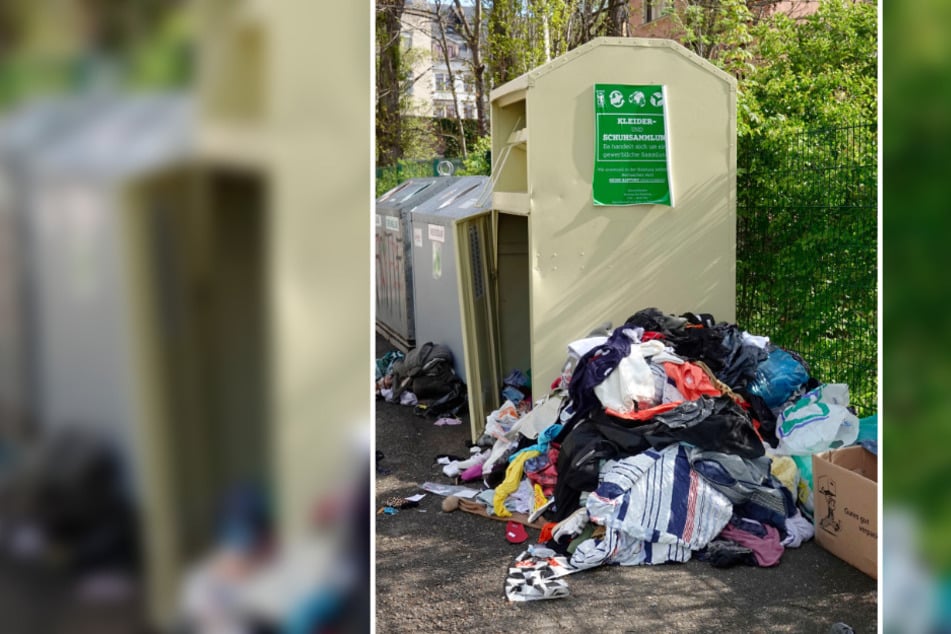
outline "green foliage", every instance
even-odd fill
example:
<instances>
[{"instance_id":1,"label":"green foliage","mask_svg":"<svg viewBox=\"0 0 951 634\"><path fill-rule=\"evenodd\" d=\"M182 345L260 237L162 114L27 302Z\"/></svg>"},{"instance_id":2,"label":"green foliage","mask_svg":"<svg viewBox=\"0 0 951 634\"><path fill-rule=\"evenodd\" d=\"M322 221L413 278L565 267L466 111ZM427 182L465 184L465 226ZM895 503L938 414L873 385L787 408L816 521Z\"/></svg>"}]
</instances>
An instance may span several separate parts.
<instances>
[{"instance_id":1,"label":"green foliage","mask_svg":"<svg viewBox=\"0 0 951 634\"><path fill-rule=\"evenodd\" d=\"M471 147L468 157L464 161L463 168L456 172L457 175L491 175L491 165L490 161L491 143L491 136L487 135L477 139Z\"/></svg>"},{"instance_id":2,"label":"green foliage","mask_svg":"<svg viewBox=\"0 0 951 634\"><path fill-rule=\"evenodd\" d=\"M436 132L441 140L441 156L448 158L463 158L462 146L459 140L459 130L458 123L455 119L445 118L435 118L434 123ZM478 140L478 122L474 120L462 120L466 138L466 147L470 154L473 150L473 144Z\"/></svg>"},{"instance_id":3,"label":"green foliage","mask_svg":"<svg viewBox=\"0 0 951 634\"><path fill-rule=\"evenodd\" d=\"M413 178L430 177L434 176L432 160L412 160L400 159L395 165L378 168L376 174L375 189L377 198L404 181Z\"/></svg>"},{"instance_id":4,"label":"green foliage","mask_svg":"<svg viewBox=\"0 0 951 634\"><path fill-rule=\"evenodd\" d=\"M498 86L568 51L571 47L571 30L569 26L572 16L580 3L576 0L496 0L488 14L488 30L487 55L490 79L493 86Z\"/></svg>"},{"instance_id":5,"label":"green foliage","mask_svg":"<svg viewBox=\"0 0 951 634\"><path fill-rule=\"evenodd\" d=\"M161 89L172 88L181 88L189 84L194 72L192 43L194 38L193 26L186 11L182 8L172 11L160 21L155 30L133 45L129 55L128 83L135 88Z\"/></svg>"},{"instance_id":6,"label":"green foliage","mask_svg":"<svg viewBox=\"0 0 951 634\"><path fill-rule=\"evenodd\" d=\"M848 122L875 119L877 100L877 13L875 5L847 0L821 0L818 12L799 22L780 14L758 25L754 31L758 42L753 52L757 60L756 68L741 84L745 106L742 133L757 133L762 128L789 127L798 130L815 127L833 127Z\"/></svg>"},{"instance_id":7,"label":"green foliage","mask_svg":"<svg viewBox=\"0 0 951 634\"><path fill-rule=\"evenodd\" d=\"M799 22L779 14L750 27L754 39L748 50L755 64L739 76L738 123L738 317L747 328L769 334L776 343L799 350L813 365L813 375L825 381L849 383L853 403L863 415L875 414L877 403L877 132L876 119L876 70L877 48L875 6L841 0L821 0L819 12ZM723 53L712 61L726 68L729 58Z\"/></svg>"},{"instance_id":8,"label":"green foliage","mask_svg":"<svg viewBox=\"0 0 951 634\"><path fill-rule=\"evenodd\" d=\"M438 140L436 132L436 124L432 118L404 115L401 118L400 143L402 150L402 158L409 160L418 160L427 159L437 154Z\"/></svg>"}]
</instances>

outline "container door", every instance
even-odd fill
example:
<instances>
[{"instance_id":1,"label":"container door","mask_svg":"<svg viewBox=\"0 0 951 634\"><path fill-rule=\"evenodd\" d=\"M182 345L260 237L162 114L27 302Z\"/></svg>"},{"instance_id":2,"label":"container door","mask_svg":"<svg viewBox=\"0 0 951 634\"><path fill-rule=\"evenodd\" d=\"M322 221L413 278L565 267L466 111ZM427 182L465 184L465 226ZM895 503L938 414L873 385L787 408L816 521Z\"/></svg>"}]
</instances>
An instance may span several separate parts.
<instances>
[{"instance_id":1,"label":"container door","mask_svg":"<svg viewBox=\"0 0 951 634\"><path fill-rule=\"evenodd\" d=\"M455 226L460 297L460 313L462 317L462 334L464 347L472 441L476 441L483 431L487 414L499 406L498 388L500 381L498 366L498 343L494 283L494 244L490 212L458 221Z\"/></svg>"}]
</instances>

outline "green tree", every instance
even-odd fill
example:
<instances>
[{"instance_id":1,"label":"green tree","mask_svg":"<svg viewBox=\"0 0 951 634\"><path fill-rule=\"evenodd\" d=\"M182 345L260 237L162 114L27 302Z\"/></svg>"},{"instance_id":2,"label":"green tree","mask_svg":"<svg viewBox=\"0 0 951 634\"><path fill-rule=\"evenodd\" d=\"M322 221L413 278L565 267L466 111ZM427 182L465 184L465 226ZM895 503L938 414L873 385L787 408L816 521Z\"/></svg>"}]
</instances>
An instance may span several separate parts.
<instances>
[{"instance_id":1,"label":"green tree","mask_svg":"<svg viewBox=\"0 0 951 634\"><path fill-rule=\"evenodd\" d=\"M403 93L401 84L404 80L405 70L401 40L401 21L406 0L376 0L376 113L376 165L395 165L403 155L402 140L402 123L401 100Z\"/></svg>"}]
</instances>

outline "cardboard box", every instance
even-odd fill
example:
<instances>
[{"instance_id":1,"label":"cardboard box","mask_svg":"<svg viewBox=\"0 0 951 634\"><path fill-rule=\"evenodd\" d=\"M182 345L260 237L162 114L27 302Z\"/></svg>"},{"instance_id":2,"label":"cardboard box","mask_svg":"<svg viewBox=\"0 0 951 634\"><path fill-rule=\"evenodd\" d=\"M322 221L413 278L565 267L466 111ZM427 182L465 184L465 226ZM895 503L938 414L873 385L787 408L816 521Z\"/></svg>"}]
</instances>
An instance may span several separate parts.
<instances>
[{"instance_id":1,"label":"cardboard box","mask_svg":"<svg viewBox=\"0 0 951 634\"><path fill-rule=\"evenodd\" d=\"M813 455L813 481L814 517L816 540L822 547L872 577L877 578L878 507L877 456L860 446L852 446Z\"/></svg>"}]
</instances>

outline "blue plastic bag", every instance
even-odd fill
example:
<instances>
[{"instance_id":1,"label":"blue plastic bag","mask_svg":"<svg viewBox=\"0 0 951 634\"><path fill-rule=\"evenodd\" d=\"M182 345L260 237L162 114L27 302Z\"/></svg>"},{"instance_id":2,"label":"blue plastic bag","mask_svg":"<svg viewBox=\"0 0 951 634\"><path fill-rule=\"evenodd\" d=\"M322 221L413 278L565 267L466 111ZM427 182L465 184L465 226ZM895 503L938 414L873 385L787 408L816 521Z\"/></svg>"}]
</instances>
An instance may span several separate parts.
<instances>
[{"instance_id":1,"label":"blue plastic bag","mask_svg":"<svg viewBox=\"0 0 951 634\"><path fill-rule=\"evenodd\" d=\"M762 398L769 408L776 408L785 403L799 387L808 381L809 377L807 371L794 357L784 350L778 348L771 351L767 359L757 367L754 380L747 387L750 392Z\"/></svg>"}]
</instances>

